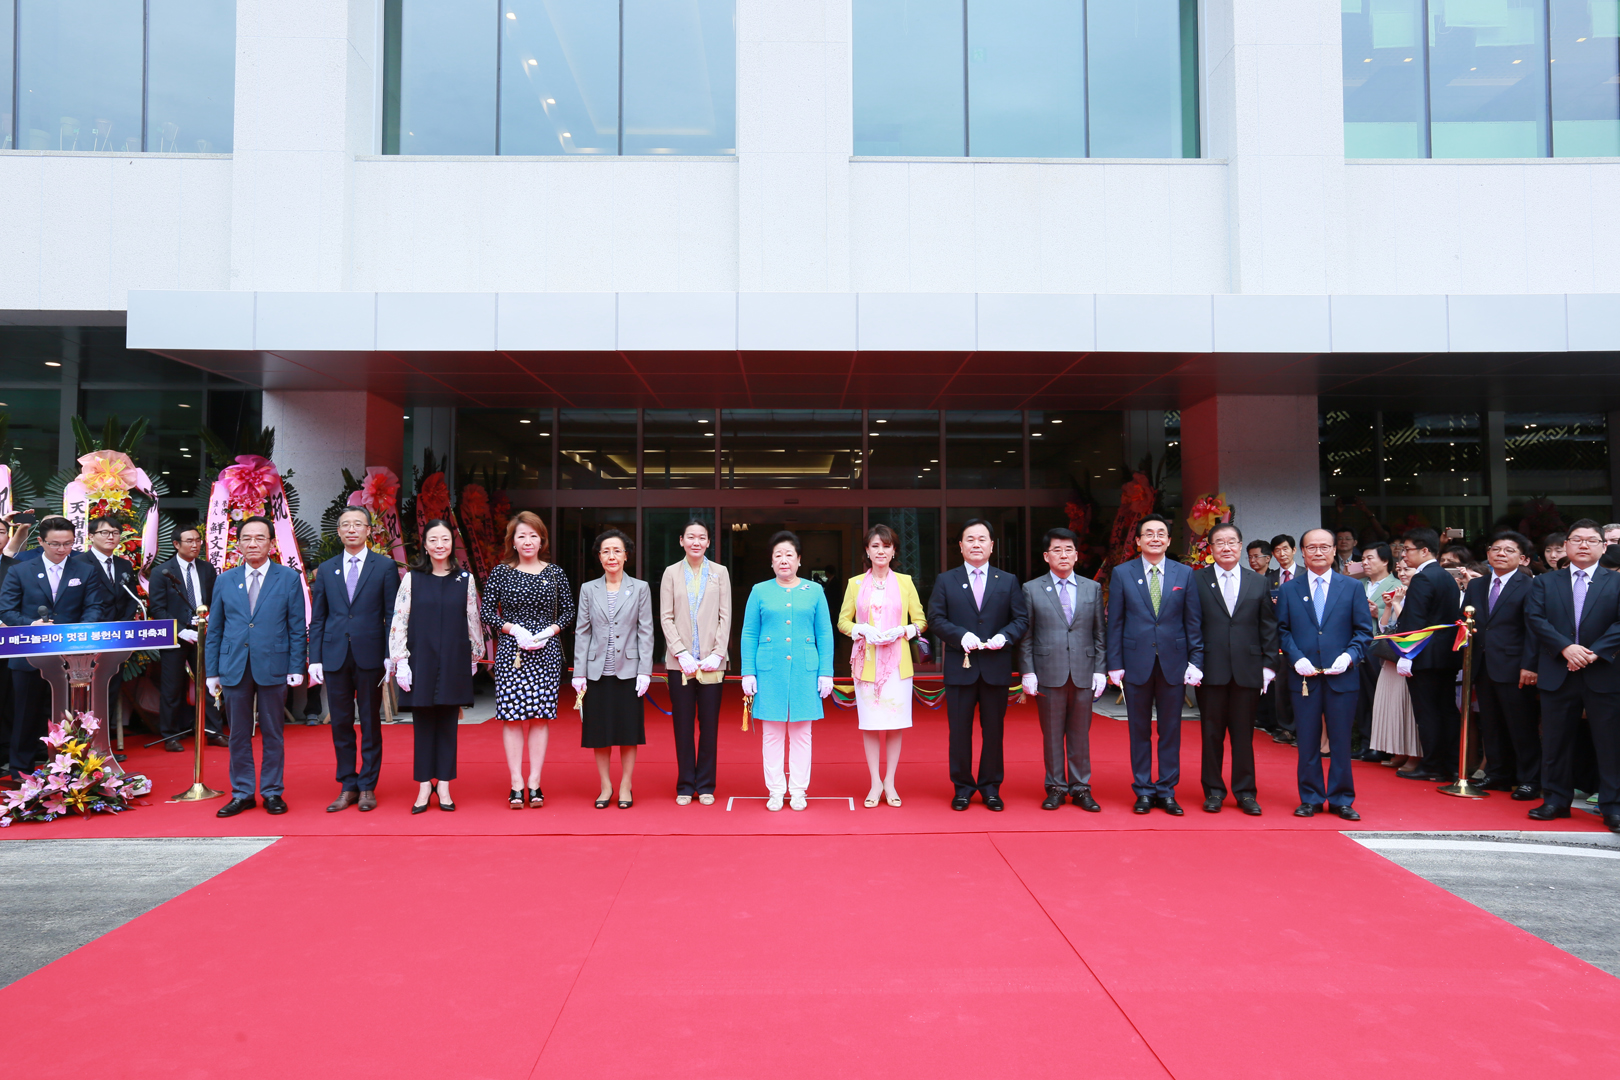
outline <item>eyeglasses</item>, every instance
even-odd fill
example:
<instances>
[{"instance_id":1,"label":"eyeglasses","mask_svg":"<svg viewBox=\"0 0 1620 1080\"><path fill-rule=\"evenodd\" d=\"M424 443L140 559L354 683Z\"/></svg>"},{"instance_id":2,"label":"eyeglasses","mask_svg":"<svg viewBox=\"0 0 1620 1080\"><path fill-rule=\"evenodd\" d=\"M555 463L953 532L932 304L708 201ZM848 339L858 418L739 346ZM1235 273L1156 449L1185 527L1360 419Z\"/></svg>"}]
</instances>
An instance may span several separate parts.
<instances>
[{"instance_id":1,"label":"eyeglasses","mask_svg":"<svg viewBox=\"0 0 1620 1080\"><path fill-rule=\"evenodd\" d=\"M1487 553L1491 555L1509 555L1518 556L1520 552L1516 545L1506 545L1489 548Z\"/></svg>"},{"instance_id":2,"label":"eyeglasses","mask_svg":"<svg viewBox=\"0 0 1620 1080\"><path fill-rule=\"evenodd\" d=\"M1581 537L1571 536L1566 539L1566 546L1571 545L1577 545L1581 546L1590 545L1601 545L1605 542L1599 537Z\"/></svg>"},{"instance_id":3,"label":"eyeglasses","mask_svg":"<svg viewBox=\"0 0 1620 1080\"><path fill-rule=\"evenodd\" d=\"M66 540L64 541L44 541L42 546L54 549L71 549L73 542L72 540Z\"/></svg>"},{"instance_id":4,"label":"eyeglasses","mask_svg":"<svg viewBox=\"0 0 1620 1080\"><path fill-rule=\"evenodd\" d=\"M100 538L114 537L115 538L121 536L120 532L108 530L99 530L91 535Z\"/></svg>"}]
</instances>

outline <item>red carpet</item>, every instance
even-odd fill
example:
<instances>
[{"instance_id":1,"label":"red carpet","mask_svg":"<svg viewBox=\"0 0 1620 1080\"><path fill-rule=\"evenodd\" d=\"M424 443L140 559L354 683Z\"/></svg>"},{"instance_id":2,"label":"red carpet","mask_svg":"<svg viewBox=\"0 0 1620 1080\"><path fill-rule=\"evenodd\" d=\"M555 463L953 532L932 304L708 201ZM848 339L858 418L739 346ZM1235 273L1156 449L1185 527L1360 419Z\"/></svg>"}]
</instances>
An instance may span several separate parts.
<instances>
[{"instance_id":1,"label":"red carpet","mask_svg":"<svg viewBox=\"0 0 1620 1080\"><path fill-rule=\"evenodd\" d=\"M647 746L642 747L636 773L636 805L629 811L593 809L598 786L591 752L580 748L578 715L570 711L554 722L543 779L546 807L514 813L505 805L509 782L496 722L460 727L460 777L453 787L458 812L408 815L417 788L411 779L412 731L408 725L385 727L385 762L377 812L326 814L323 807L337 794L329 727L289 727L286 797L292 812L274 819L257 810L223 821L213 816L221 801L177 805L162 801L190 785L191 755L141 749L132 739L128 769L150 775L156 784L148 805L121 815L17 826L0 832L0 839L57 836L113 837L279 835L785 834L995 831L1204 830L1336 832L1343 829L1406 830L1603 829L1598 817L1578 811L1568 820L1539 825L1524 816L1531 803L1514 802L1501 792L1479 802L1439 795L1433 785L1398 779L1387 766L1355 762L1359 826L1328 816L1297 820L1296 752L1261 735L1255 740L1263 818L1244 818L1230 802L1219 816L1201 812L1198 722L1184 723L1180 799L1188 814L1175 820L1160 812L1133 816L1126 724L1098 714L1093 721L1094 792L1105 809L1095 816L1070 805L1059 812L1041 812L1042 772L1038 722L1033 704L1009 709L1006 739L1005 813L991 814L976 799L968 814L951 812L944 713L918 708L916 726L906 733L898 781L903 808L861 806L869 783L853 711L838 710L816 725L811 796L853 797L856 804L816 801L809 812L770 814L760 801L741 801L727 814L727 796L764 796L757 731L742 733L736 708L722 718L718 803L675 807L673 739L668 719L649 709ZM217 789L228 789L226 750L207 750L206 780Z\"/></svg>"}]
</instances>

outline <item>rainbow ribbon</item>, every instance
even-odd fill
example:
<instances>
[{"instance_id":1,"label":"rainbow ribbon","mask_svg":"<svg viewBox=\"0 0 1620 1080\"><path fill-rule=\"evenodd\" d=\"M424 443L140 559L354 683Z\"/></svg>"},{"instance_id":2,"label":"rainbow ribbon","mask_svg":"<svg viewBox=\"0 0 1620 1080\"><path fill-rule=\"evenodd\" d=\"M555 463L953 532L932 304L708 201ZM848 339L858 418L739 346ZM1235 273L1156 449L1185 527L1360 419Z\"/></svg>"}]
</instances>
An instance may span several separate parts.
<instances>
[{"instance_id":1,"label":"rainbow ribbon","mask_svg":"<svg viewBox=\"0 0 1620 1080\"><path fill-rule=\"evenodd\" d=\"M1411 659L1420 653L1439 631L1456 628L1457 634L1451 651L1458 651L1467 643L1469 635L1468 629L1463 619L1450 624L1439 624L1417 630L1380 635L1376 635L1374 640L1389 640L1405 659Z\"/></svg>"}]
</instances>

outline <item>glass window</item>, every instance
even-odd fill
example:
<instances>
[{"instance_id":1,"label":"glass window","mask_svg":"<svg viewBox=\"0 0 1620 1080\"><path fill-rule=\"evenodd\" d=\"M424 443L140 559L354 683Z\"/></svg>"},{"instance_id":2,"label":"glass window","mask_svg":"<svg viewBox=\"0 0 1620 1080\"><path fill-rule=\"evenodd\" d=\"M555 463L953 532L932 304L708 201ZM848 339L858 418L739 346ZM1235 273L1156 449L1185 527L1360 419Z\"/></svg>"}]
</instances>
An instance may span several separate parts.
<instances>
[{"instance_id":1,"label":"glass window","mask_svg":"<svg viewBox=\"0 0 1620 1080\"><path fill-rule=\"evenodd\" d=\"M654 410L648 408L643 415L644 446L643 487L661 489L712 489L715 483L716 435L713 409Z\"/></svg>"},{"instance_id":2,"label":"glass window","mask_svg":"<svg viewBox=\"0 0 1620 1080\"><path fill-rule=\"evenodd\" d=\"M994 547L990 561L991 565L1018 576L1020 581L1026 580L1024 557L1025 546L1022 508L951 507L946 511L945 566L950 567L959 565L964 561L960 552L960 535L967 521L977 518L989 521L993 527Z\"/></svg>"},{"instance_id":3,"label":"glass window","mask_svg":"<svg viewBox=\"0 0 1620 1080\"><path fill-rule=\"evenodd\" d=\"M568 4L547 3L542 0L508 0L504 3L500 124L500 153L509 155L618 154L619 84L619 9L617 0L598 0Z\"/></svg>"},{"instance_id":4,"label":"glass window","mask_svg":"<svg viewBox=\"0 0 1620 1080\"><path fill-rule=\"evenodd\" d=\"M1016 4L971 0L968 6L969 154L975 156L1030 157L1086 157L1085 102L1085 35L1083 6L1076 0L1037 0Z\"/></svg>"},{"instance_id":5,"label":"glass window","mask_svg":"<svg viewBox=\"0 0 1620 1080\"><path fill-rule=\"evenodd\" d=\"M235 0L148 0L148 83L147 150L159 152L228 153L233 149L235 30Z\"/></svg>"},{"instance_id":6,"label":"glass window","mask_svg":"<svg viewBox=\"0 0 1620 1080\"><path fill-rule=\"evenodd\" d=\"M1425 85L1426 59L1422 46L1423 0L1341 0L1342 52L1345 110L1344 150L1346 158L1420 158L1428 156L1427 106Z\"/></svg>"},{"instance_id":7,"label":"glass window","mask_svg":"<svg viewBox=\"0 0 1620 1080\"><path fill-rule=\"evenodd\" d=\"M856 155L891 156L963 156L966 152L963 52L963 5L961 0L855 0L853 15L854 87L854 151Z\"/></svg>"},{"instance_id":8,"label":"glass window","mask_svg":"<svg viewBox=\"0 0 1620 1080\"><path fill-rule=\"evenodd\" d=\"M1551 24L1551 85L1553 112L1553 153L1558 156L1620 156L1620 0L1550 0Z\"/></svg>"},{"instance_id":9,"label":"glass window","mask_svg":"<svg viewBox=\"0 0 1620 1080\"><path fill-rule=\"evenodd\" d=\"M14 149L12 136L14 28L15 23L14 0L0 0L0 149Z\"/></svg>"},{"instance_id":10,"label":"glass window","mask_svg":"<svg viewBox=\"0 0 1620 1080\"><path fill-rule=\"evenodd\" d=\"M1196 8L1193 0L1112 0L1087 3L1088 92L1091 157L1149 158L1196 157Z\"/></svg>"},{"instance_id":11,"label":"glass window","mask_svg":"<svg viewBox=\"0 0 1620 1080\"><path fill-rule=\"evenodd\" d=\"M1546 19L1545 0L1429 0L1430 35L1432 151L1434 158L1495 158L1540 157L1549 155Z\"/></svg>"},{"instance_id":12,"label":"glass window","mask_svg":"<svg viewBox=\"0 0 1620 1080\"><path fill-rule=\"evenodd\" d=\"M623 154L733 155L736 151L736 105L734 0L623 0Z\"/></svg>"},{"instance_id":13,"label":"glass window","mask_svg":"<svg viewBox=\"0 0 1620 1080\"><path fill-rule=\"evenodd\" d=\"M1029 412L1030 488L1070 489L1086 486L1086 481L1102 477L1110 466L1117 466L1123 457L1123 416L1120 412L1033 411Z\"/></svg>"},{"instance_id":14,"label":"glass window","mask_svg":"<svg viewBox=\"0 0 1620 1080\"><path fill-rule=\"evenodd\" d=\"M123 431L139 418L146 418L149 425L140 445L133 456L138 466L155 478L161 476L171 496L194 496L200 484L203 454L198 433L205 402L203 391L187 392L155 388L149 391L85 391L82 397L84 418L91 431L100 432L110 416L116 416ZM306 514L323 508L303 507Z\"/></svg>"},{"instance_id":15,"label":"glass window","mask_svg":"<svg viewBox=\"0 0 1620 1080\"><path fill-rule=\"evenodd\" d=\"M721 426L723 487L730 489L776 488L812 488L847 489L857 486L857 469L861 446L860 410L787 410L743 409L721 411Z\"/></svg>"},{"instance_id":16,"label":"glass window","mask_svg":"<svg viewBox=\"0 0 1620 1080\"><path fill-rule=\"evenodd\" d=\"M637 415L635 410L607 410L571 409L560 412L559 488L568 489L634 489L637 485Z\"/></svg>"},{"instance_id":17,"label":"glass window","mask_svg":"<svg viewBox=\"0 0 1620 1080\"><path fill-rule=\"evenodd\" d=\"M1322 494L1346 502L1378 496L1380 457L1376 429L1376 413L1329 409L1320 413L1319 432L1319 459L1322 476Z\"/></svg>"},{"instance_id":18,"label":"glass window","mask_svg":"<svg viewBox=\"0 0 1620 1080\"><path fill-rule=\"evenodd\" d=\"M1549 496L1561 503L1571 496L1609 495L1609 462L1605 414L1507 413L1504 418L1504 448L1509 496Z\"/></svg>"},{"instance_id":19,"label":"glass window","mask_svg":"<svg viewBox=\"0 0 1620 1080\"><path fill-rule=\"evenodd\" d=\"M492 155L496 153L496 61L500 8L488 0L390 0L390 30L397 26L397 105L391 91L384 109L392 105L398 116L385 119L385 153L440 155Z\"/></svg>"},{"instance_id":20,"label":"glass window","mask_svg":"<svg viewBox=\"0 0 1620 1080\"><path fill-rule=\"evenodd\" d=\"M18 0L18 69L20 146L30 150L129 151L141 150L144 13L142 0Z\"/></svg>"},{"instance_id":21,"label":"glass window","mask_svg":"<svg viewBox=\"0 0 1620 1080\"><path fill-rule=\"evenodd\" d=\"M483 485L487 491L542 488L550 488L552 460L551 410L461 409L457 413L456 436L456 466L458 472Z\"/></svg>"},{"instance_id":22,"label":"glass window","mask_svg":"<svg viewBox=\"0 0 1620 1080\"><path fill-rule=\"evenodd\" d=\"M60 393L54 390L32 390L0 389L0 411L9 416L9 437L22 471L32 483L37 496L36 503L44 506L43 491L46 481L58 472ZM51 512L60 513L60 503Z\"/></svg>"},{"instance_id":23,"label":"glass window","mask_svg":"<svg viewBox=\"0 0 1620 1080\"><path fill-rule=\"evenodd\" d=\"M1476 414L1445 414L1402 412L1384 412L1382 416L1385 457L1387 461L1386 493L1391 496L1453 496L1486 494L1483 478L1483 446L1480 416Z\"/></svg>"},{"instance_id":24,"label":"glass window","mask_svg":"<svg viewBox=\"0 0 1620 1080\"><path fill-rule=\"evenodd\" d=\"M939 413L934 410L871 410L868 415L868 487L878 489L938 489L942 473L939 461Z\"/></svg>"},{"instance_id":25,"label":"glass window","mask_svg":"<svg viewBox=\"0 0 1620 1080\"><path fill-rule=\"evenodd\" d=\"M1018 411L948 411L946 415L947 448L946 453L948 488L1022 488L1024 484L1022 454L1022 414Z\"/></svg>"}]
</instances>

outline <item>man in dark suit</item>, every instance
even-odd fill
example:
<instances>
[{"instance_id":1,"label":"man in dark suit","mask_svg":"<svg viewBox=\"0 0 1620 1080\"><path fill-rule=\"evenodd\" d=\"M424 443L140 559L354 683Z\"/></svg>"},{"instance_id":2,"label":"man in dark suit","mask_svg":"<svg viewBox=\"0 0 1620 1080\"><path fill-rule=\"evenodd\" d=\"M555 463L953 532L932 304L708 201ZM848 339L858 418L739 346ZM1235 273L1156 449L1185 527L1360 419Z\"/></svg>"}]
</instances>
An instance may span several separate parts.
<instances>
[{"instance_id":1,"label":"man in dark suit","mask_svg":"<svg viewBox=\"0 0 1620 1080\"><path fill-rule=\"evenodd\" d=\"M102 572L107 596L102 618L106 621L129 621L139 617L141 606L138 597L139 581L132 561L114 554L123 538L124 528L121 520L105 516L91 519L87 524L89 540L89 554ZM107 719L109 724L115 723L121 705L122 671L113 673L108 682L107 698L110 715Z\"/></svg>"},{"instance_id":2,"label":"man in dark suit","mask_svg":"<svg viewBox=\"0 0 1620 1080\"><path fill-rule=\"evenodd\" d=\"M1539 797L1541 788L1541 752L1536 695L1536 640L1526 624L1525 607L1533 580L1528 571L1532 548L1530 540L1517 532L1503 531L1492 537L1486 554L1492 573L1469 582L1463 605L1474 609L1475 636L1473 674L1475 700L1479 702L1481 738L1487 773L1483 788L1511 792L1512 799L1525 802Z\"/></svg>"},{"instance_id":3,"label":"man in dark suit","mask_svg":"<svg viewBox=\"0 0 1620 1080\"><path fill-rule=\"evenodd\" d=\"M307 648L304 597L300 574L288 567L268 561L273 526L266 517L248 517L239 527L237 546L245 561L218 577L205 642L208 692L225 691L229 729L231 800L217 811L218 817L231 817L256 806L255 791L262 791L267 813L285 814L283 720L287 690L303 683ZM258 726L263 738L263 768L256 776L252 744L255 700Z\"/></svg>"},{"instance_id":4,"label":"man in dark suit","mask_svg":"<svg viewBox=\"0 0 1620 1080\"><path fill-rule=\"evenodd\" d=\"M336 528L345 550L319 566L311 586L311 617L309 633L310 683L326 685L340 792L327 811L338 812L357 801L363 813L377 806L375 791L382 763L381 685L387 661L387 639L400 579L394 561L367 548L372 524L369 511L356 506L342 511ZM360 732L358 769L356 765L355 721L358 715Z\"/></svg>"},{"instance_id":5,"label":"man in dark suit","mask_svg":"<svg viewBox=\"0 0 1620 1080\"><path fill-rule=\"evenodd\" d=\"M1278 566L1265 572L1271 598L1275 605L1279 589L1301 573L1296 558L1296 540L1289 534L1279 534L1271 539L1271 553L1276 558ZM1296 743L1296 727L1291 709L1291 696L1287 692L1267 696L1273 742L1291 746Z\"/></svg>"},{"instance_id":6,"label":"man in dark suit","mask_svg":"<svg viewBox=\"0 0 1620 1080\"><path fill-rule=\"evenodd\" d=\"M197 607L211 604L216 572L207 560L200 558L202 536L200 527L190 526L181 529L176 540L176 556L154 568L149 581L149 618L175 620L181 646L160 652L160 732L165 738L164 749L175 753L184 750L182 739L194 729L194 713L187 701L187 665L195 670L197 633L194 624ZM205 735L211 745L225 746L221 718L210 696L205 695Z\"/></svg>"},{"instance_id":7,"label":"man in dark suit","mask_svg":"<svg viewBox=\"0 0 1620 1080\"><path fill-rule=\"evenodd\" d=\"M1404 778L1448 782L1457 778L1461 714L1455 700L1456 673L1460 665L1460 654L1451 649L1455 634L1437 633L1416 656L1397 661L1397 672L1409 678L1408 690L1424 756L1416 771L1397 773ZM1460 616L1460 593L1455 579L1436 561L1440 540L1433 528L1419 527L1406 531L1405 563L1413 569L1400 616L1392 632L1405 633L1431 626L1455 623Z\"/></svg>"},{"instance_id":8,"label":"man in dark suit","mask_svg":"<svg viewBox=\"0 0 1620 1080\"><path fill-rule=\"evenodd\" d=\"M1298 785L1301 802L1294 815L1308 818L1326 808L1347 821L1361 820L1353 805L1355 795L1350 758L1351 736L1360 689L1360 677L1355 668L1367 656L1375 631L1362 583L1332 572L1335 549L1333 532L1320 528L1307 531L1301 539L1307 571L1279 588L1277 610L1280 647L1294 670L1288 675L1298 739ZM1320 742L1325 725L1331 754L1325 789L1321 761Z\"/></svg>"},{"instance_id":9,"label":"man in dark suit","mask_svg":"<svg viewBox=\"0 0 1620 1080\"><path fill-rule=\"evenodd\" d=\"M31 522L14 520L23 515L21 510L5 516L4 521L7 532L7 541L0 553L0 586L12 567L19 561L16 557L32 527ZM8 754L12 736L13 710L12 679L0 679L0 754Z\"/></svg>"},{"instance_id":10,"label":"man in dark suit","mask_svg":"<svg viewBox=\"0 0 1620 1080\"><path fill-rule=\"evenodd\" d=\"M1028 621L1023 592L1015 576L988 565L994 544L990 523L976 518L965 523L958 543L965 562L937 577L928 607L929 622L944 640L942 663L948 716L950 772L955 791L951 809L965 812L975 790L993 812L1005 809L998 789L1004 778L1003 731L1013 654L1012 646L1024 635ZM972 732L975 709L978 713L982 744L977 778L973 771Z\"/></svg>"},{"instance_id":11,"label":"man in dark suit","mask_svg":"<svg viewBox=\"0 0 1620 1080\"><path fill-rule=\"evenodd\" d=\"M76 534L73 524L59 515L40 522L43 556L10 568L0 586L0 621L12 626L101 621L107 598L104 575L90 555L72 552ZM49 699L50 690L39 671L24 658L11 659L14 710L10 754L11 775L18 779L32 770L34 760L44 751L40 739L44 733L37 721L37 703Z\"/></svg>"},{"instance_id":12,"label":"man in dark suit","mask_svg":"<svg viewBox=\"0 0 1620 1080\"><path fill-rule=\"evenodd\" d=\"M1240 566L1242 535L1237 525L1223 522L1211 529L1209 541L1214 564L1195 571L1194 581L1200 599L1204 650L1203 679L1196 689L1202 725L1202 780L1205 812L1220 813L1227 791L1222 778L1223 744L1229 732L1232 753L1231 790L1244 814L1259 816L1262 811L1257 799L1252 730L1259 701L1275 677L1280 645L1276 613L1264 577Z\"/></svg>"},{"instance_id":13,"label":"man in dark suit","mask_svg":"<svg viewBox=\"0 0 1620 1080\"><path fill-rule=\"evenodd\" d=\"M1132 812L1145 815L1154 805L1177 817L1184 813L1174 796L1179 777L1181 714L1186 685L1198 686L1202 676L1201 602L1192 596L1193 574L1188 566L1165 557L1170 543L1169 522L1159 514L1147 514L1136 525L1135 541L1141 557L1115 566L1111 573L1108 601L1106 653L1109 681L1123 688L1127 709L1135 801ZM1153 779L1154 712L1158 720L1158 780Z\"/></svg>"},{"instance_id":14,"label":"man in dark suit","mask_svg":"<svg viewBox=\"0 0 1620 1080\"><path fill-rule=\"evenodd\" d=\"M1089 740L1093 701L1106 687L1106 620L1100 585L1073 572L1078 556L1078 535L1066 528L1053 528L1046 533L1044 558L1050 572L1022 585L1030 626L1019 642L1019 661L1024 692L1035 696L1042 734L1046 797L1041 809L1057 811L1068 797L1088 812L1101 811L1091 792L1092 769Z\"/></svg>"},{"instance_id":15,"label":"man in dark suit","mask_svg":"<svg viewBox=\"0 0 1620 1080\"><path fill-rule=\"evenodd\" d=\"M1525 605L1525 619L1538 644L1536 671L1542 710L1542 803L1527 815L1538 822L1571 816L1573 755L1582 712L1586 714L1595 748L1599 778L1599 809L1607 828L1620 833L1620 668L1615 662L1620 652L1620 574L1596 565L1604 547L1597 522L1585 518L1572 524L1565 540L1569 567L1537 576Z\"/></svg>"}]
</instances>

